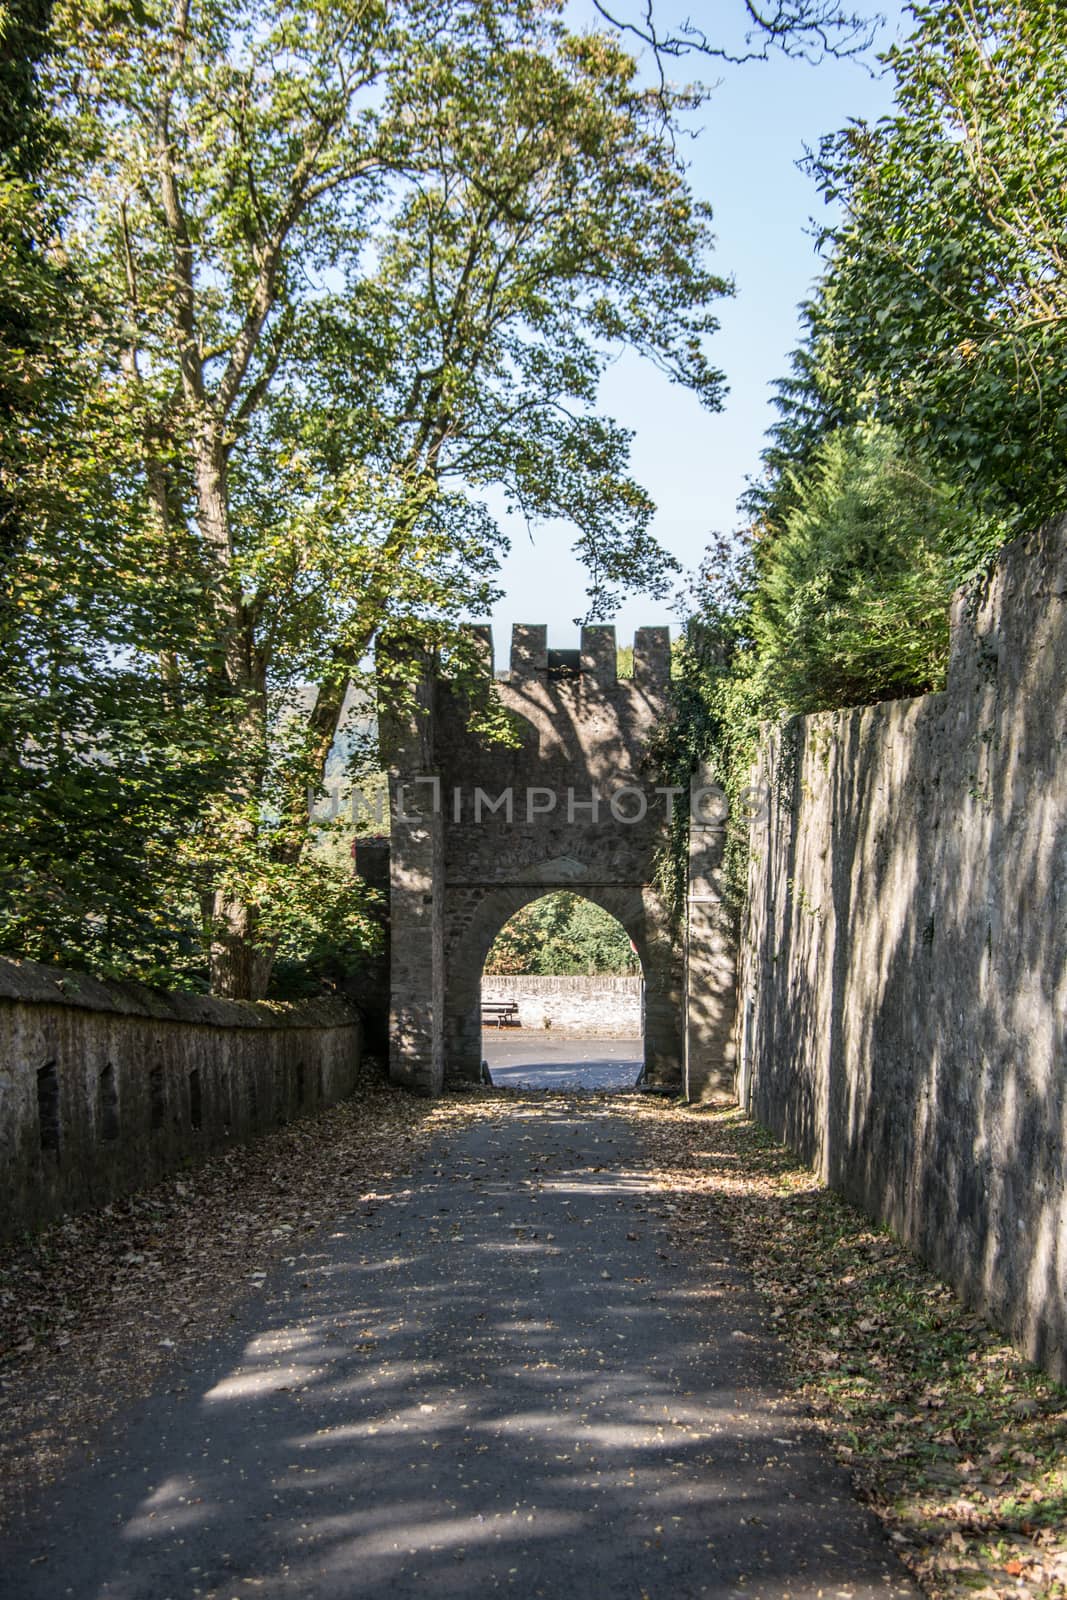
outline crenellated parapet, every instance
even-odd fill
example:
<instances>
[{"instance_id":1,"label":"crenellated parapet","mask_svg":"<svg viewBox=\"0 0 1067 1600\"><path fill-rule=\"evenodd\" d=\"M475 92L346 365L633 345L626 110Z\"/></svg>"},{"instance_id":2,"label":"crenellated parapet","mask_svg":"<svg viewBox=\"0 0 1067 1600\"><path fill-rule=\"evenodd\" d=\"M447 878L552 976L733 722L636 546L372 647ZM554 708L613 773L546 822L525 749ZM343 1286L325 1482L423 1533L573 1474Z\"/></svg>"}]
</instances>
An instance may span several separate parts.
<instances>
[{"instance_id":1,"label":"crenellated parapet","mask_svg":"<svg viewBox=\"0 0 1067 1600\"><path fill-rule=\"evenodd\" d=\"M524 732L522 753L479 744L468 732L468 707L447 679L440 680L434 702L433 766L447 787L475 783L486 786L495 781L535 785L551 780L557 787L599 785L604 792L639 781L653 734L669 711L670 640L668 627L638 628L634 639L632 676L618 676L616 630L609 624L583 626L577 648L550 648L547 628L541 624L517 624L511 632L509 670L494 680L499 700ZM476 636L488 673L492 671L492 641L488 629L480 628Z\"/></svg>"},{"instance_id":2,"label":"crenellated parapet","mask_svg":"<svg viewBox=\"0 0 1067 1600\"><path fill-rule=\"evenodd\" d=\"M513 688L521 690L538 684L577 681L587 688L595 685L610 691L618 684L616 630L612 624L591 624L581 628L579 649L549 649L546 626L539 624L515 624L512 629L509 675L505 681ZM670 677L670 630L663 625L636 629L633 647L633 684L642 690L665 691ZM488 629L480 629L481 635L490 637Z\"/></svg>"}]
</instances>

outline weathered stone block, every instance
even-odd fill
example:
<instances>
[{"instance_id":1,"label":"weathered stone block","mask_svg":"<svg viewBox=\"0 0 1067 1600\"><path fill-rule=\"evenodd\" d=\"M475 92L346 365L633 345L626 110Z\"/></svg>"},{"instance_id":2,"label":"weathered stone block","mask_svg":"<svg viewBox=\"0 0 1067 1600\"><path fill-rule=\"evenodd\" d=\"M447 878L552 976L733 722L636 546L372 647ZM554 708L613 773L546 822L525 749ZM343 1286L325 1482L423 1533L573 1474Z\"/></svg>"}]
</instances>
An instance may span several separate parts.
<instances>
[{"instance_id":1,"label":"weathered stone block","mask_svg":"<svg viewBox=\"0 0 1067 1600\"><path fill-rule=\"evenodd\" d=\"M590 625L582 628L580 654L581 672L587 681L611 690L617 682L617 648L615 627L608 625Z\"/></svg>"},{"instance_id":2,"label":"weathered stone block","mask_svg":"<svg viewBox=\"0 0 1067 1600\"><path fill-rule=\"evenodd\" d=\"M636 687L642 691L663 692L669 683L670 675L670 640L669 629L665 627L646 627L636 629L633 654L633 680Z\"/></svg>"},{"instance_id":3,"label":"weathered stone block","mask_svg":"<svg viewBox=\"0 0 1067 1600\"><path fill-rule=\"evenodd\" d=\"M543 677L547 671L547 626L515 624L512 631L510 662L511 680L514 685Z\"/></svg>"}]
</instances>

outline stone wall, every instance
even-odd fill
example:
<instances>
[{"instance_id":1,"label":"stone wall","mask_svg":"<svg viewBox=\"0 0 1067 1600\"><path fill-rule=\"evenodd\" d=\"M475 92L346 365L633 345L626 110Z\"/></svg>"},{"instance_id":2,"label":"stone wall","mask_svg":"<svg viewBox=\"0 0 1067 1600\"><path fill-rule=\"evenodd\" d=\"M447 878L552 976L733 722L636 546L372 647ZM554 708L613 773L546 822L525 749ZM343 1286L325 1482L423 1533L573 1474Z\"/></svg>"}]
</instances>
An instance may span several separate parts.
<instances>
[{"instance_id":1,"label":"stone wall","mask_svg":"<svg viewBox=\"0 0 1067 1600\"><path fill-rule=\"evenodd\" d=\"M639 977L615 976L487 976L482 979L482 1002L516 1001L519 1007L519 1025L525 1029L591 1037L636 1038L641 1037L643 1025L643 984Z\"/></svg>"},{"instance_id":2,"label":"stone wall","mask_svg":"<svg viewBox=\"0 0 1067 1600\"><path fill-rule=\"evenodd\" d=\"M339 1001L314 1001L295 1006L251 1004L149 990L137 985L104 984L81 975L33 964L0 961L0 1181L3 1204L0 1233L9 1238L65 1211L109 1201L223 1147L346 1097L353 1090L360 1058L359 1015Z\"/></svg>"},{"instance_id":3,"label":"stone wall","mask_svg":"<svg viewBox=\"0 0 1067 1600\"><path fill-rule=\"evenodd\" d=\"M798 718L766 741L756 779L770 798L765 814L753 824L748 903L740 940L739 1077L741 1098L759 1119L810 1161L829 1183L888 1224L1051 1374L1067 1376L1067 520L1007 547L988 582L958 596L953 610L951 663L946 693L854 711Z\"/></svg>"}]
</instances>

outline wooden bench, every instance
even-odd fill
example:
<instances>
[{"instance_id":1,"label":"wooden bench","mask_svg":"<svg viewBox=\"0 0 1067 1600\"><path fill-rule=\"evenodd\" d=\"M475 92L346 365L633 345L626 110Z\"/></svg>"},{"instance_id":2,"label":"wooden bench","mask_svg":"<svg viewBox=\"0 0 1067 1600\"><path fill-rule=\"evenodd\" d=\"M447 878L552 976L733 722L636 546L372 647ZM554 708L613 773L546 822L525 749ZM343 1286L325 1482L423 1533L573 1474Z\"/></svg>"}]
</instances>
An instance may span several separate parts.
<instances>
[{"instance_id":1,"label":"wooden bench","mask_svg":"<svg viewBox=\"0 0 1067 1600\"><path fill-rule=\"evenodd\" d=\"M505 1026L519 1026L519 1007L516 1001L507 1002L483 1002L481 1008L483 1025L490 1021L494 1022L498 1028Z\"/></svg>"}]
</instances>

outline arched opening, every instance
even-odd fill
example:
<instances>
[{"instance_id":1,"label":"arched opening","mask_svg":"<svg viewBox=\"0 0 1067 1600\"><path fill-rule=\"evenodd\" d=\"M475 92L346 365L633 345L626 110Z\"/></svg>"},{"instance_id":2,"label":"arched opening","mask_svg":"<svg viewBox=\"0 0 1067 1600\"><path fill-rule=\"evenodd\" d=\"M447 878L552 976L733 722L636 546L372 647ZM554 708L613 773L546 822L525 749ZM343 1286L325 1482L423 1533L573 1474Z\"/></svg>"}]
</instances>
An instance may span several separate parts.
<instances>
[{"instance_id":1,"label":"arched opening","mask_svg":"<svg viewBox=\"0 0 1067 1600\"><path fill-rule=\"evenodd\" d=\"M509 916L490 943L481 973L481 1055L496 1086L528 1090L619 1092L635 1088L644 1071L644 972L638 948L621 921L604 906L572 890L558 890L530 898Z\"/></svg>"},{"instance_id":2,"label":"arched opening","mask_svg":"<svg viewBox=\"0 0 1067 1600\"><path fill-rule=\"evenodd\" d=\"M556 863L549 863L526 883L472 885L451 896L445 920L444 1018L447 1071L453 1082L479 1082L484 1057L481 1011L481 980L486 959L501 929L517 911L551 893L566 889L601 907L619 921L637 950L641 968L644 1030L644 1087L659 1088L677 1083L681 1070L681 976L679 955L660 901L653 887L635 884L596 884L552 881L549 871Z\"/></svg>"}]
</instances>

